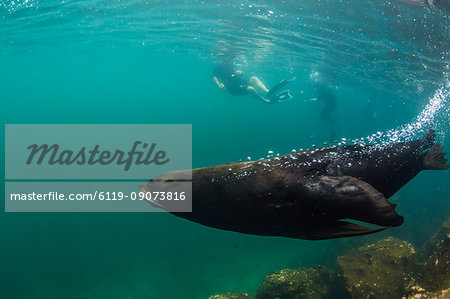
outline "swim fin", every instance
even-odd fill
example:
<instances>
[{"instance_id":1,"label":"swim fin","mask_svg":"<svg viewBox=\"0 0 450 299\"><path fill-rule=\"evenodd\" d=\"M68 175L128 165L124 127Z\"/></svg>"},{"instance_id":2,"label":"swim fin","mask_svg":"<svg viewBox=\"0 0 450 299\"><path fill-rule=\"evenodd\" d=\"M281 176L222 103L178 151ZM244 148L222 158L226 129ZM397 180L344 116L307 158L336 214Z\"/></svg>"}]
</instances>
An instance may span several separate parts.
<instances>
[{"instance_id":1,"label":"swim fin","mask_svg":"<svg viewBox=\"0 0 450 299\"><path fill-rule=\"evenodd\" d=\"M290 93L290 90L285 90L280 92L271 98L270 97L270 102L274 103L287 101L291 99L292 99L292 97Z\"/></svg>"},{"instance_id":2,"label":"swim fin","mask_svg":"<svg viewBox=\"0 0 450 299\"><path fill-rule=\"evenodd\" d=\"M285 79L281 81L271 88L267 94L265 95L269 98L271 97L282 88L287 84L292 81L295 80L295 77L294 77L290 79Z\"/></svg>"}]
</instances>

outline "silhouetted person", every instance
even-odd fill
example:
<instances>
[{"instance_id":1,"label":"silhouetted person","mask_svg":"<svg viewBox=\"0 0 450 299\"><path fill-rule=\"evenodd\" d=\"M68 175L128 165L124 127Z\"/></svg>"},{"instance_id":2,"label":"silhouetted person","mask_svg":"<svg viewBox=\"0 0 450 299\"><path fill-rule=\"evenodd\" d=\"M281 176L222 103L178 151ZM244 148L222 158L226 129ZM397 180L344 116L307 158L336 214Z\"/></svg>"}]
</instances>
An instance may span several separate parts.
<instances>
[{"instance_id":1,"label":"silhouetted person","mask_svg":"<svg viewBox=\"0 0 450 299\"><path fill-rule=\"evenodd\" d=\"M329 123L332 129L330 138L335 140L336 130L336 117L334 114L338 102L336 97L333 91L326 85L321 83L316 83L318 84L314 84L316 91L316 95L317 101L323 103L323 107L320 113L320 118L326 122Z\"/></svg>"}]
</instances>

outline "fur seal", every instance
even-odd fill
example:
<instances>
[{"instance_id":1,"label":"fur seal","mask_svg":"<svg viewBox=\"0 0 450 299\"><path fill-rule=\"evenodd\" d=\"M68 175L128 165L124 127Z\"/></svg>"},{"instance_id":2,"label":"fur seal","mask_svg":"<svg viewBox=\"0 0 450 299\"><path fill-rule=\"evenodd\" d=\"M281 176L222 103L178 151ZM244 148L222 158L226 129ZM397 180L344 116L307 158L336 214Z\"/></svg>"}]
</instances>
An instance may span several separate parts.
<instances>
[{"instance_id":1,"label":"fur seal","mask_svg":"<svg viewBox=\"0 0 450 299\"><path fill-rule=\"evenodd\" d=\"M263 160L233 163L192 170L192 212L188 213L173 212L174 215L211 227L243 233L268 236L277 236L313 240L328 239L369 234L391 227L400 226L404 220L395 210L396 205L391 203L387 199L418 174L423 169L449 169L441 144L434 142L434 131L430 128L423 139L385 146L377 145L346 145L321 148L303 151ZM185 170L162 175L141 186L140 191L150 191L149 183L158 181L169 190L172 185L163 183L187 177ZM345 218L382 226L376 229L345 221ZM151 204L164 209L162 205L150 201Z\"/></svg>"}]
</instances>

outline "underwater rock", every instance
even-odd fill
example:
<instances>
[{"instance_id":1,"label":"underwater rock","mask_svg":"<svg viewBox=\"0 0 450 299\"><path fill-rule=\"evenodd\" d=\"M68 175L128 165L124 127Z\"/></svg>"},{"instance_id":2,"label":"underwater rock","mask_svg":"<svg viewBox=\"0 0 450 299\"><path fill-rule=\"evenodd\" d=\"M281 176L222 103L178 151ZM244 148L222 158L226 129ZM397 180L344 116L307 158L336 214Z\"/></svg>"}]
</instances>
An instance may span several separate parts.
<instances>
[{"instance_id":1,"label":"underwater rock","mask_svg":"<svg viewBox=\"0 0 450 299\"><path fill-rule=\"evenodd\" d=\"M438 231L424 244L418 253L420 258L422 262L424 262L432 255L436 248L438 243L449 233L450 233L450 218L448 218L440 227Z\"/></svg>"},{"instance_id":2,"label":"underwater rock","mask_svg":"<svg viewBox=\"0 0 450 299\"><path fill-rule=\"evenodd\" d=\"M424 289L420 287L416 286L412 286L407 292L407 296L406 294L402 299L450 299L450 288L443 290L435 292L428 292Z\"/></svg>"},{"instance_id":3,"label":"underwater rock","mask_svg":"<svg viewBox=\"0 0 450 299\"><path fill-rule=\"evenodd\" d=\"M253 298L250 294L246 293L226 293L224 294L213 295L208 298L209 299L249 299Z\"/></svg>"},{"instance_id":4,"label":"underwater rock","mask_svg":"<svg viewBox=\"0 0 450 299\"><path fill-rule=\"evenodd\" d=\"M375 243L352 250L347 254L338 258L338 270L341 277L343 278L345 286L353 298L402 298L407 287L411 283L416 264L414 247L407 242L392 237L388 237Z\"/></svg>"},{"instance_id":5,"label":"underwater rock","mask_svg":"<svg viewBox=\"0 0 450 299\"><path fill-rule=\"evenodd\" d=\"M278 272L267 274L260 287L255 294L255 299L271 299L275 298L284 299L315 299L332 298L333 289L333 280L334 276L332 271L322 266L315 266L311 268L305 268L301 267L295 270L291 269L285 269Z\"/></svg>"},{"instance_id":6,"label":"underwater rock","mask_svg":"<svg viewBox=\"0 0 450 299\"><path fill-rule=\"evenodd\" d=\"M429 241L426 243L421 251L421 258L425 261L421 271L421 285L428 291L436 291L450 288L450 217L441 227L439 231L431 237Z\"/></svg>"}]
</instances>

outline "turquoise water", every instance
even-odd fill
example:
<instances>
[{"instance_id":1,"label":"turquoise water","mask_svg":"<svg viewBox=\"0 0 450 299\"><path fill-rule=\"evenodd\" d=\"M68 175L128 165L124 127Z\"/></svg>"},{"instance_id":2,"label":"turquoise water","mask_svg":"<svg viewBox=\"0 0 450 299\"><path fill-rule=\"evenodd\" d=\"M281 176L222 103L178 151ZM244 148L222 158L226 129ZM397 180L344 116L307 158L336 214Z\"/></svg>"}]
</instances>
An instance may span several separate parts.
<instances>
[{"instance_id":1,"label":"turquoise water","mask_svg":"<svg viewBox=\"0 0 450 299\"><path fill-rule=\"evenodd\" d=\"M369 137L380 132L372 142L390 142L420 138L432 121L439 140L449 149L449 52L448 8L446 4L421 6L407 1L300 1L83 1L0 1L0 113L3 123L118 123L188 123L193 125L193 167L201 167L266 156L269 150L281 154L323 143ZM1 293L4 298L205 298L214 293L255 291L266 273L288 267L294 268L318 263L333 267L336 256L356 246L392 235L420 246L450 214L450 172L424 171L390 199L405 218L403 226L370 236L317 242L280 238L251 236L208 228L164 213L0 213ZM266 105L248 96L237 97L217 88L211 78L212 67L229 51L236 51L245 72L259 76L268 87L284 78L297 77L289 86L294 97L291 102ZM336 96L337 106L332 112L336 122L330 123L320 118L323 102L311 100L317 97L316 84L322 84Z\"/></svg>"}]
</instances>

